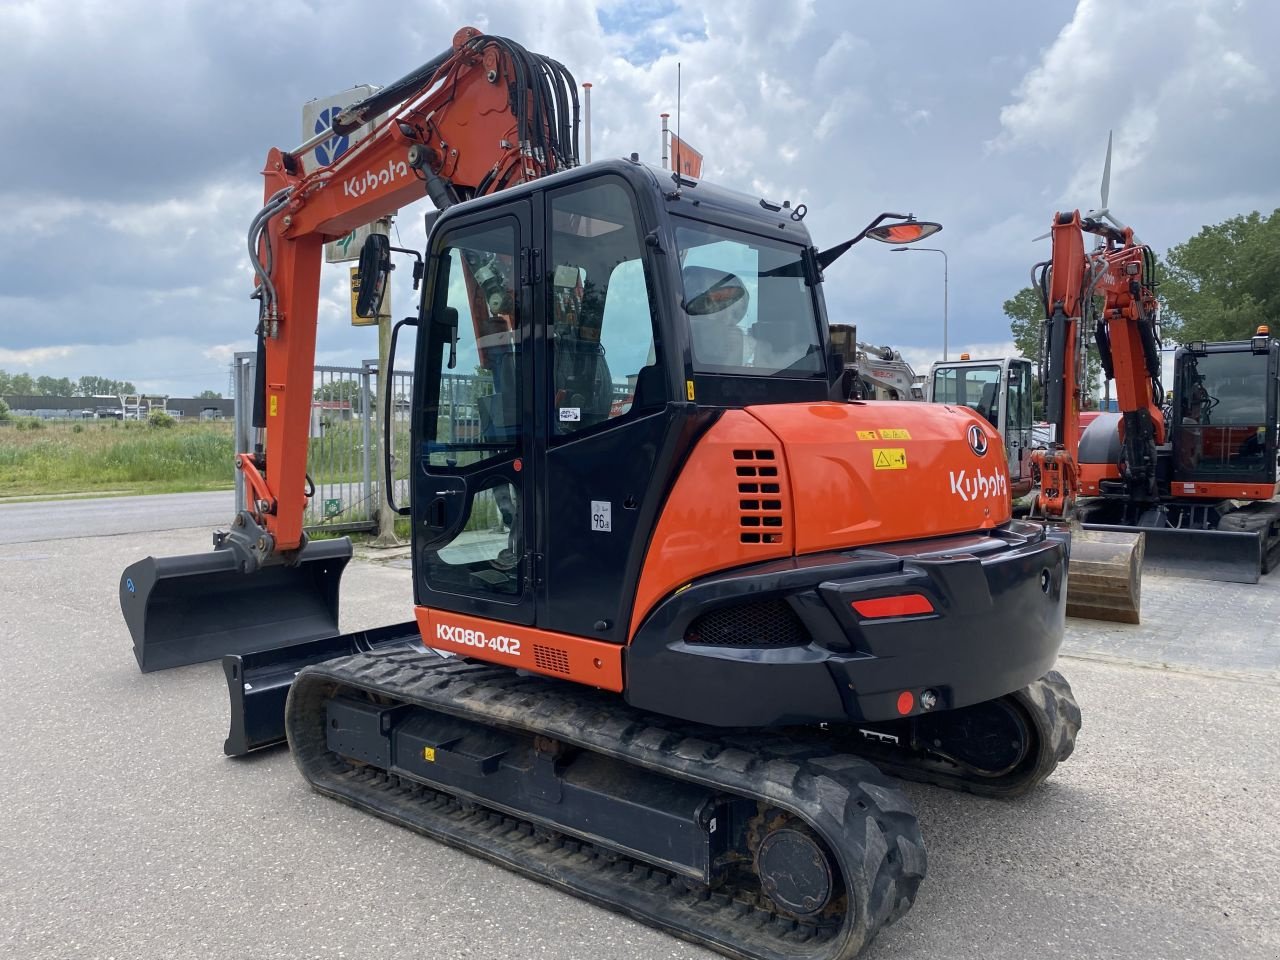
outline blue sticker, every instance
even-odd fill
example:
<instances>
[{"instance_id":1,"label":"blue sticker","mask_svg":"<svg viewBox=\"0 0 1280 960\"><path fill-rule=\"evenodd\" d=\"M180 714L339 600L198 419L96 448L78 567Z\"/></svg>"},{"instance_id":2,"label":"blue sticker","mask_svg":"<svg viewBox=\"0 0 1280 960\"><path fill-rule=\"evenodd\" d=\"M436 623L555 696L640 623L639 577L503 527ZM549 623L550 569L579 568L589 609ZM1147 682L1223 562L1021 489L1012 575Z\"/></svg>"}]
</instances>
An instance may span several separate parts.
<instances>
[{"instance_id":1,"label":"blue sticker","mask_svg":"<svg viewBox=\"0 0 1280 960\"><path fill-rule=\"evenodd\" d=\"M135 594L135 586L132 578L127 578L125 583L126 588L130 594Z\"/></svg>"}]
</instances>

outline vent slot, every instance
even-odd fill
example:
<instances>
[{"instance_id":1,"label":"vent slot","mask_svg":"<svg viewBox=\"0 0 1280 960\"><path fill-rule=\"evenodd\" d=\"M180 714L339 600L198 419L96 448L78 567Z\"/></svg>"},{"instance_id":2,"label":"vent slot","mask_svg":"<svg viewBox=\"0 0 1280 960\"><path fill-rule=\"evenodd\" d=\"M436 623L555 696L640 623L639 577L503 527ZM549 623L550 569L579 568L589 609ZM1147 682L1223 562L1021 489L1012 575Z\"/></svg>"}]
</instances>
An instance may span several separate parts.
<instances>
[{"instance_id":1,"label":"vent slot","mask_svg":"<svg viewBox=\"0 0 1280 960\"><path fill-rule=\"evenodd\" d=\"M772 648L807 645L810 641L810 635L802 622L788 603L783 598L726 607L700 615L687 628L684 638L691 645L749 648Z\"/></svg>"},{"instance_id":2,"label":"vent slot","mask_svg":"<svg viewBox=\"0 0 1280 960\"><path fill-rule=\"evenodd\" d=\"M734 449L732 453L735 474L738 479L740 518L740 542L746 544L778 544L783 542L783 502L780 498L778 452L770 449ZM760 495L774 495L769 499L762 499ZM762 528L769 528L764 532L760 532Z\"/></svg>"},{"instance_id":3,"label":"vent slot","mask_svg":"<svg viewBox=\"0 0 1280 960\"><path fill-rule=\"evenodd\" d=\"M533 646L535 666L543 670L567 675L571 673L567 651L534 643Z\"/></svg>"}]
</instances>

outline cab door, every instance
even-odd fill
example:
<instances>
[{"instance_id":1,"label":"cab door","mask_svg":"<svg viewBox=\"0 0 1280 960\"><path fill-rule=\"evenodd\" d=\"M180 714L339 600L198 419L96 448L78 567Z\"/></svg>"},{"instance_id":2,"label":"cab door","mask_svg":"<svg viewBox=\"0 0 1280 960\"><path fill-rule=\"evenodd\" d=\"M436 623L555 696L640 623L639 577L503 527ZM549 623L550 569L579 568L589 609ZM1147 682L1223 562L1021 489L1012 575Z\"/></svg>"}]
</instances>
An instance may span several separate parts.
<instances>
[{"instance_id":1,"label":"cab door","mask_svg":"<svg viewBox=\"0 0 1280 960\"><path fill-rule=\"evenodd\" d=\"M1031 363L1023 359L1009 359L1004 374L1006 386L1003 399L1004 408L1000 420L1004 427L1005 441L1011 479L1016 480L1028 475L1030 468L1028 462L1032 445L1033 402Z\"/></svg>"},{"instance_id":2,"label":"cab door","mask_svg":"<svg viewBox=\"0 0 1280 960\"><path fill-rule=\"evenodd\" d=\"M521 624L535 623L535 600L532 584L534 512L530 507L537 480L532 448L532 347L536 305L530 286L530 202L523 198L452 223L434 239L415 365L412 496L415 601L423 606Z\"/></svg>"}]
</instances>

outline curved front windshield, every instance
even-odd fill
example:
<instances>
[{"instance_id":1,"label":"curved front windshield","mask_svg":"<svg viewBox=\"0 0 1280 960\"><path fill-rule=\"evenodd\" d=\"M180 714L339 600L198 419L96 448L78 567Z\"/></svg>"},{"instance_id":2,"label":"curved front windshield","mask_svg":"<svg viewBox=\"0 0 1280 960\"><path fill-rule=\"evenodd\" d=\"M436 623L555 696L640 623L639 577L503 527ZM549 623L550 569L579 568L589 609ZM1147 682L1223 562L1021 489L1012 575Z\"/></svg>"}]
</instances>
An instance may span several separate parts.
<instances>
[{"instance_id":1,"label":"curved front windshield","mask_svg":"<svg viewBox=\"0 0 1280 960\"><path fill-rule=\"evenodd\" d=\"M684 308L690 331L694 367L697 372L762 376L809 377L826 373L811 288L806 285L799 245L771 241L722 227L686 221L675 229L684 286Z\"/></svg>"}]
</instances>

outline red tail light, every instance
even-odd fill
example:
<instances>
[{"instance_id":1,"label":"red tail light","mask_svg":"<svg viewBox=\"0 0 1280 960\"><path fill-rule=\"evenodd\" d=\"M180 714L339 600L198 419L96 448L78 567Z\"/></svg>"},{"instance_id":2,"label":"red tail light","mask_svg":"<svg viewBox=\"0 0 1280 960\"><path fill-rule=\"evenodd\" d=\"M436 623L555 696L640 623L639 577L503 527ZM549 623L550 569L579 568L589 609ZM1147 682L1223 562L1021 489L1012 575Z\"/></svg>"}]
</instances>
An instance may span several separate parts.
<instances>
[{"instance_id":1,"label":"red tail light","mask_svg":"<svg viewBox=\"0 0 1280 960\"><path fill-rule=\"evenodd\" d=\"M853 601L850 606L863 618L880 618L919 615L933 613L935 609L929 599L918 593Z\"/></svg>"}]
</instances>

